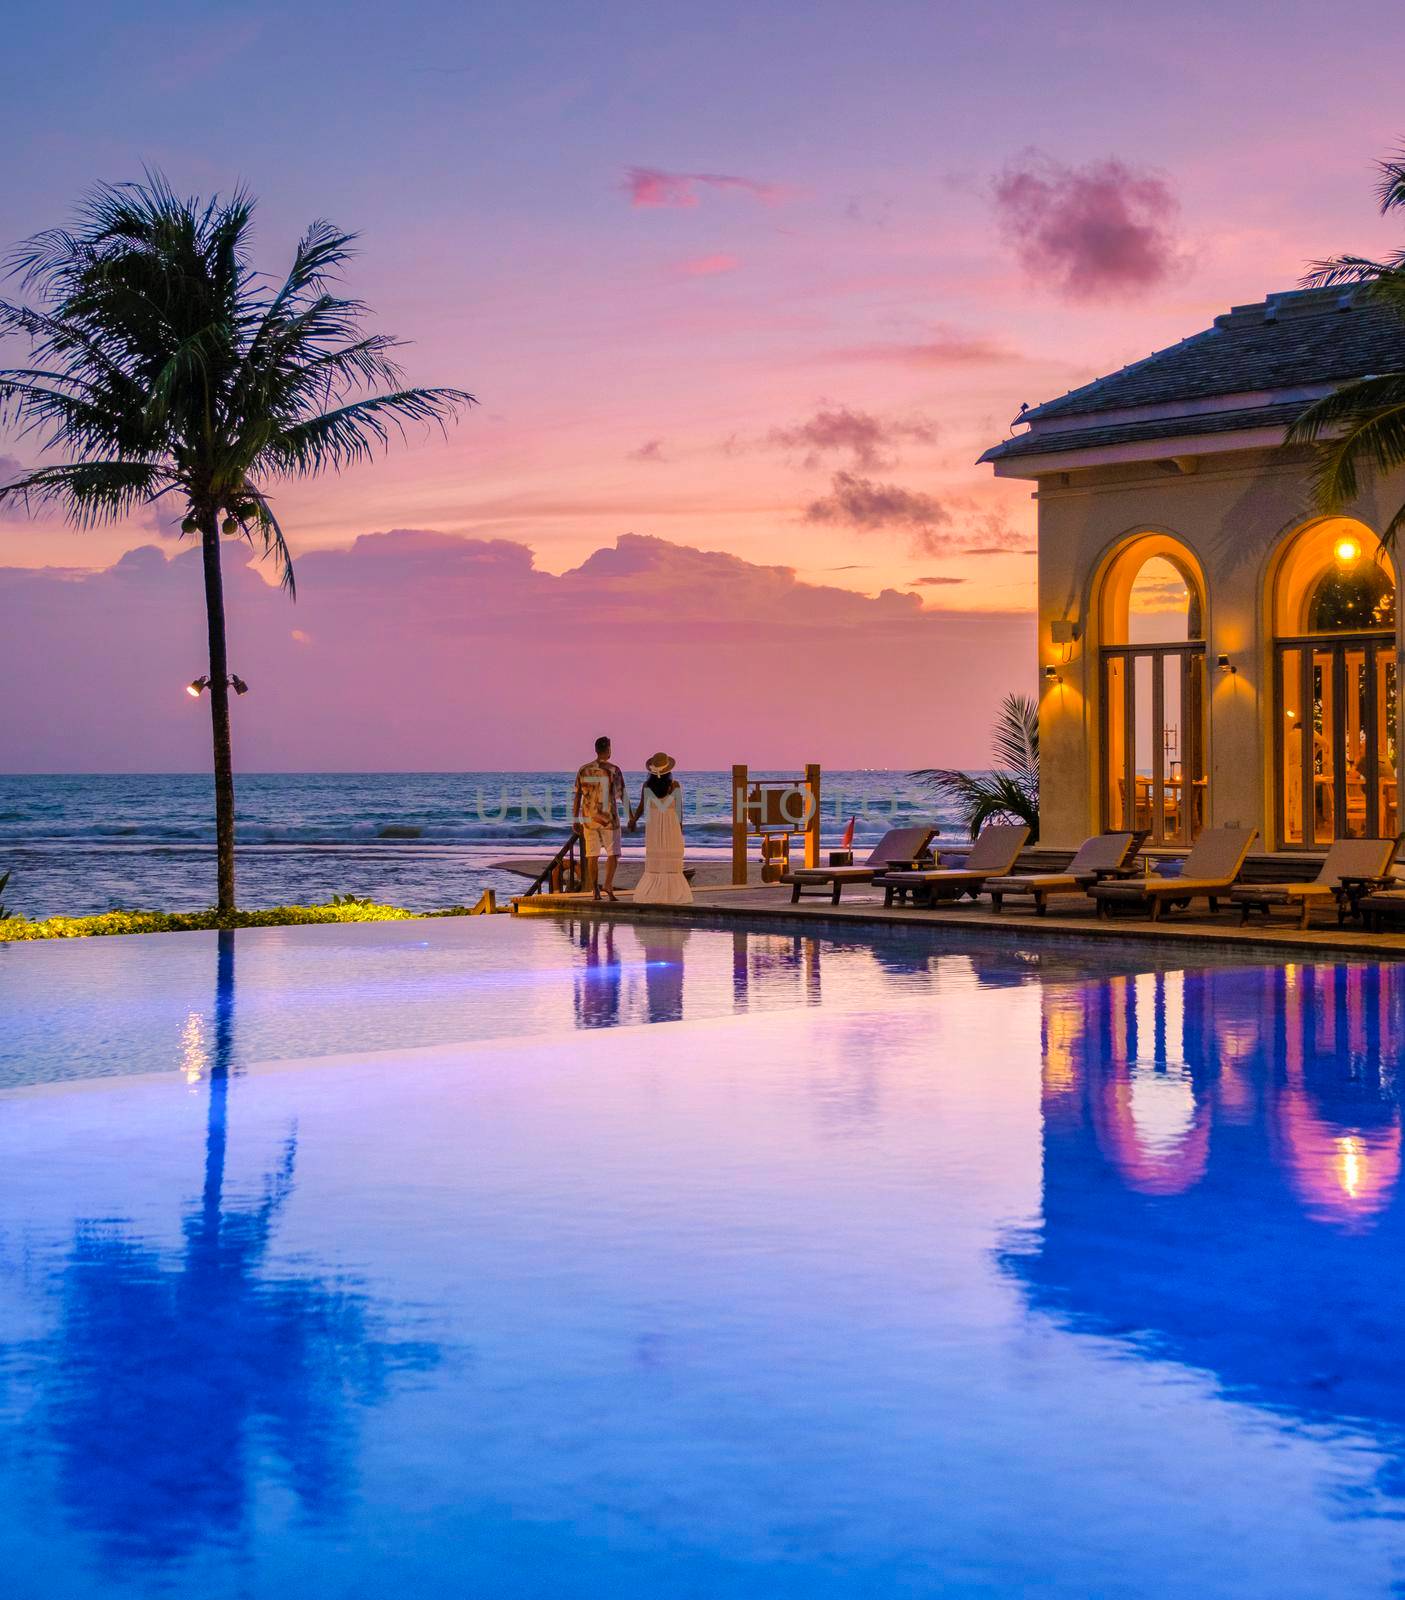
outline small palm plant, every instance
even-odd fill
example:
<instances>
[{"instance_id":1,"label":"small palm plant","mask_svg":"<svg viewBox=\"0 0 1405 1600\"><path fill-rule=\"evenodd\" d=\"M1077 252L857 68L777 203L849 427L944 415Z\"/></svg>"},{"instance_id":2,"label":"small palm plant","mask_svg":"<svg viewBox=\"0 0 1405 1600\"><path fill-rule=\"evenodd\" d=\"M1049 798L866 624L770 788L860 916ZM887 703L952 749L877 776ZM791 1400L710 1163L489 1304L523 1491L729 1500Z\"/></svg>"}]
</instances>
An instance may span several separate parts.
<instances>
[{"instance_id":1,"label":"small palm plant","mask_svg":"<svg viewBox=\"0 0 1405 1600\"><path fill-rule=\"evenodd\" d=\"M82 205L75 229L50 229L17 248L8 265L34 304L0 303L0 333L27 338L32 353L30 366L0 371L0 420L39 436L43 452L60 458L0 487L0 499L54 504L79 528L117 519L169 495L183 534L198 538L202 548L209 654L209 678L191 685L211 693L219 912L234 911L234 795L229 716L229 674L221 567L221 538L242 537L274 559L288 592L294 594L293 562L271 502L270 485L368 460L408 423L443 424L474 397L458 389L406 388L392 353L398 341L362 331L366 307L333 291L356 237L319 220L299 240L287 278L278 283L255 272L250 255L253 199L241 190L228 200L180 200L159 175L143 183L101 187Z\"/></svg>"},{"instance_id":2,"label":"small palm plant","mask_svg":"<svg viewBox=\"0 0 1405 1600\"><path fill-rule=\"evenodd\" d=\"M993 771L972 773L949 769L920 769L909 776L930 783L941 800L952 805L973 839L988 821L1013 821L1029 825L1032 841L1037 841L1039 825L1039 750L1038 707L1032 698L1011 693L1004 699L992 733L992 748L997 764Z\"/></svg>"},{"instance_id":3,"label":"small palm plant","mask_svg":"<svg viewBox=\"0 0 1405 1600\"><path fill-rule=\"evenodd\" d=\"M1318 460L1313 479L1314 501L1326 513L1341 511L1357 497L1361 467L1373 467L1384 474L1405 464L1405 372L1397 371L1354 380L1307 407L1288 430L1287 443L1316 443ZM1384 304L1405 319L1405 249L1380 261L1349 255L1317 263L1304 282L1307 286L1360 285L1365 298ZM1405 208L1405 156L1379 164L1378 200L1382 214ZM1405 522L1404 503L1393 514L1382 535L1382 543L1391 547Z\"/></svg>"}]
</instances>

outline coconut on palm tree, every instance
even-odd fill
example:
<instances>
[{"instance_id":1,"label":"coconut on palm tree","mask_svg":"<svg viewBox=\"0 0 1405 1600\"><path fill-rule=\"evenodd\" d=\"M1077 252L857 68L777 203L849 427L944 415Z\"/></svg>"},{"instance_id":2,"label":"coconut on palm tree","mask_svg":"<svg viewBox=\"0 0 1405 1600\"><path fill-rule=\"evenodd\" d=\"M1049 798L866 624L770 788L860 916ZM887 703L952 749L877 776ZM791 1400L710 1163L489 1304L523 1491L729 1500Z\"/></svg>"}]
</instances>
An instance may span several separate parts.
<instances>
[{"instance_id":1,"label":"coconut on palm tree","mask_svg":"<svg viewBox=\"0 0 1405 1600\"><path fill-rule=\"evenodd\" d=\"M179 198L160 176L141 183L100 187L82 206L74 229L49 229L17 248L7 264L31 303L0 303L0 333L23 336L32 348L29 367L0 370L0 420L36 436L48 461L0 488L0 498L55 506L80 528L121 518L144 505L163 500L202 549L208 637L220 913L234 911L234 809L221 540L241 536L273 559L290 594L295 593L292 560L271 501L272 485L370 459L407 423L443 424L474 397L456 388L406 388L392 354L399 341L362 331L366 307L333 291L356 237L319 220L305 232L282 282L259 275L250 260L253 199L245 192L207 202Z\"/></svg>"},{"instance_id":2,"label":"coconut on palm tree","mask_svg":"<svg viewBox=\"0 0 1405 1600\"><path fill-rule=\"evenodd\" d=\"M1306 408L1288 430L1287 443L1316 443L1318 460L1313 479L1314 498L1320 511L1339 512L1356 499L1362 467L1388 472L1405 464L1405 371L1367 376L1345 384ZM1380 260L1348 255L1318 263L1304 282L1309 286L1357 285L1361 295L1390 307L1405 319L1405 249ZM1405 208L1405 158L1382 162L1377 193L1382 214ZM1382 542L1390 547L1405 522L1404 503L1393 514L1382 534Z\"/></svg>"},{"instance_id":3,"label":"coconut on palm tree","mask_svg":"<svg viewBox=\"0 0 1405 1600\"><path fill-rule=\"evenodd\" d=\"M1037 841L1039 825L1039 736L1037 704L1033 699L1011 693L1003 701L992 734L992 749L998 765L990 771L970 773L952 769L920 769L909 776L932 784L940 800L952 805L973 839L990 821L1011 821L1029 825L1032 841Z\"/></svg>"}]
</instances>

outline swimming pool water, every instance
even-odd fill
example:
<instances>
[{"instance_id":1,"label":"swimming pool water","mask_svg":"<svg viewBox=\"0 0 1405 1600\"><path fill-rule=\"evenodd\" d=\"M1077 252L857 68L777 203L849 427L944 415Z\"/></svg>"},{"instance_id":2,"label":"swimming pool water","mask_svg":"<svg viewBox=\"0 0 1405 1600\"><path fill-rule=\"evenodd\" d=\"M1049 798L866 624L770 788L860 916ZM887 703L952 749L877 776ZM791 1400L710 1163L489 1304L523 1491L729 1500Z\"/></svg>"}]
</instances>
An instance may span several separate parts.
<instances>
[{"instance_id":1,"label":"swimming pool water","mask_svg":"<svg viewBox=\"0 0 1405 1600\"><path fill-rule=\"evenodd\" d=\"M696 1597L1391 1595L1405 1578L1405 1413L1398 1052L1405 984L1389 966L1202 966L918 932L875 942L685 930L615 930L608 960L597 928L498 921L372 929L270 931L9 949L0 966L0 1505L0 1567L6 1595Z\"/></svg>"}]
</instances>

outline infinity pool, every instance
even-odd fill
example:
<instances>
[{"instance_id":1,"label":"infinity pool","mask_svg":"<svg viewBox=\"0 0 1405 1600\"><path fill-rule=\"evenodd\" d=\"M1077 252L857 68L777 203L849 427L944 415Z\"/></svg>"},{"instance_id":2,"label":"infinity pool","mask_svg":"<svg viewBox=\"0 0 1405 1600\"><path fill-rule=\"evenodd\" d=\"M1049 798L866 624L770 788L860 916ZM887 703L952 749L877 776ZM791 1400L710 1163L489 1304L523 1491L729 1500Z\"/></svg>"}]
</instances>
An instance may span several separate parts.
<instances>
[{"instance_id":1,"label":"infinity pool","mask_svg":"<svg viewBox=\"0 0 1405 1600\"><path fill-rule=\"evenodd\" d=\"M1399 1054L1405 973L1375 966L1201 966L915 930L880 940L487 920L0 947L0 1565L5 1596L379 1597L719 1597L1391 1595L1405 1582L1405 1302Z\"/></svg>"}]
</instances>

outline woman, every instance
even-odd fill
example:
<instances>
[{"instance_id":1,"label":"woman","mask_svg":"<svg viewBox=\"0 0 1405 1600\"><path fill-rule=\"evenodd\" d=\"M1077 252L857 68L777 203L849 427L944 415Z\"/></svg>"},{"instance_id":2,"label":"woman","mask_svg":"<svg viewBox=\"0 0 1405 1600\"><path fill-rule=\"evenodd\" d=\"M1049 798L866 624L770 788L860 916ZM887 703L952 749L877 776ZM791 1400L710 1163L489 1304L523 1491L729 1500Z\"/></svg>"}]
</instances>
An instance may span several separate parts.
<instances>
[{"instance_id":1,"label":"woman","mask_svg":"<svg viewBox=\"0 0 1405 1600\"><path fill-rule=\"evenodd\" d=\"M638 806L632 810L629 822L630 832L635 831L641 814L646 818L644 871L634 891L634 901L672 905L689 905L693 898L691 888L684 874L684 847L681 820L683 793L680 785L671 776L676 761L660 751L647 762L648 777L641 788Z\"/></svg>"}]
</instances>

